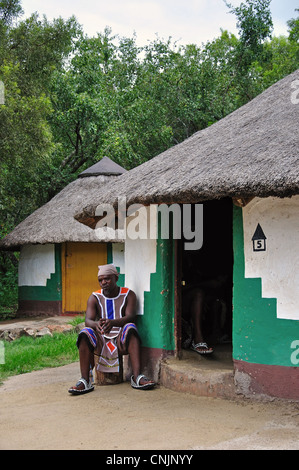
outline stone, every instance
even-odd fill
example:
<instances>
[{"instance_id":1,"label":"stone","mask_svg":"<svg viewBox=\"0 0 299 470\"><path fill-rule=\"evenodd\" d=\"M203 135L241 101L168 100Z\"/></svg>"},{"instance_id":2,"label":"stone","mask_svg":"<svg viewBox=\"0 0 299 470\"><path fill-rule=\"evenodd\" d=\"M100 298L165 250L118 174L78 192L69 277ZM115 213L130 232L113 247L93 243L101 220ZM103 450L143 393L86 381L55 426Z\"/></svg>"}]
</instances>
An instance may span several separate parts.
<instances>
[{"instance_id":1,"label":"stone","mask_svg":"<svg viewBox=\"0 0 299 470\"><path fill-rule=\"evenodd\" d=\"M17 337L18 335L16 333L9 330L4 330L6 331L1 332L1 339L2 339L9 342L14 341Z\"/></svg>"},{"instance_id":2,"label":"stone","mask_svg":"<svg viewBox=\"0 0 299 470\"><path fill-rule=\"evenodd\" d=\"M42 337L47 335L52 336L53 336L51 332L48 327L45 327L41 329L36 332L35 337Z\"/></svg>"},{"instance_id":3,"label":"stone","mask_svg":"<svg viewBox=\"0 0 299 470\"><path fill-rule=\"evenodd\" d=\"M20 332L20 336L27 336L34 337L35 335L35 330L31 328L27 327L26 327Z\"/></svg>"},{"instance_id":4,"label":"stone","mask_svg":"<svg viewBox=\"0 0 299 470\"><path fill-rule=\"evenodd\" d=\"M73 329L72 325L67 324L63 324L59 325L58 324L54 325L47 325L47 327L50 331L51 333L55 332L60 333L67 333L73 331Z\"/></svg>"},{"instance_id":5,"label":"stone","mask_svg":"<svg viewBox=\"0 0 299 470\"><path fill-rule=\"evenodd\" d=\"M79 333L85 326L85 322L83 322L81 323L76 325L75 328L75 332Z\"/></svg>"}]
</instances>

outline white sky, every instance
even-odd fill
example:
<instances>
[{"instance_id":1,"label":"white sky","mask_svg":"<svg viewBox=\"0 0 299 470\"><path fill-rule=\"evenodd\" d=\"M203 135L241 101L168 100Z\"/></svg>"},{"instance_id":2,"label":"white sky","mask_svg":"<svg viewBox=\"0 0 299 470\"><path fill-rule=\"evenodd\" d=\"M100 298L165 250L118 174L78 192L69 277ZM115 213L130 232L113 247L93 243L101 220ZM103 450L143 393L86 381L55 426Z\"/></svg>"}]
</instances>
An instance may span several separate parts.
<instances>
[{"instance_id":1,"label":"white sky","mask_svg":"<svg viewBox=\"0 0 299 470\"><path fill-rule=\"evenodd\" d=\"M236 20L235 15L228 13L228 9L222 0L84 0L22 0L21 2L26 18L36 11L41 17L44 13L49 21L60 16L66 19L74 14L88 36L94 36L98 32L102 33L107 25L112 28L112 33L122 36L132 37L135 31L137 38L137 44L141 46L154 39L158 36L166 40L170 37L181 44L195 43L199 46L207 41L212 40L220 35L220 27L233 33L237 32L235 26ZM299 8L299 0L272 0L271 5L272 18L274 25L274 35L287 34L287 27L286 22L291 18L298 17L295 8ZM235 6L240 5L241 1L235 0L228 1Z\"/></svg>"}]
</instances>

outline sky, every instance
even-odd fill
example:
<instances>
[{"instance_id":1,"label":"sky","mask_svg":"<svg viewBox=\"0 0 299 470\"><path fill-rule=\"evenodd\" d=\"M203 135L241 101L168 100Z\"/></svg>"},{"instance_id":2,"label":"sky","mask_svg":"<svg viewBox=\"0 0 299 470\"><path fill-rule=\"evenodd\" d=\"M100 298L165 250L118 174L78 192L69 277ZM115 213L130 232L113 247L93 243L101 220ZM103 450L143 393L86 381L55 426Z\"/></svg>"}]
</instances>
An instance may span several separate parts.
<instances>
[{"instance_id":1,"label":"sky","mask_svg":"<svg viewBox=\"0 0 299 470\"><path fill-rule=\"evenodd\" d=\"M103 32L106 26L112 28L112 33L121 36L131 37L136 33L136 41L139 46L143 46L157 37L166 40L170 37L176 42L184 45L193 43L199 46L203 43L212 40L220 35L220 29L226 29L232 33L237 34L235 14L230 13L223 0L83 0L21 0L25 18L36 12L42 17L44 13L49 21L60 16L65 19L73 15L82 26L85 34L90 37ZM295 8L299 8L299 0L272 0L271 5L272 20L274 25L274 35L287 35L287 27L286 22L291 18L298 17ZM235 6L239 6L241 1L232 0L228 1Z\"/></svg>"}]
</instances>

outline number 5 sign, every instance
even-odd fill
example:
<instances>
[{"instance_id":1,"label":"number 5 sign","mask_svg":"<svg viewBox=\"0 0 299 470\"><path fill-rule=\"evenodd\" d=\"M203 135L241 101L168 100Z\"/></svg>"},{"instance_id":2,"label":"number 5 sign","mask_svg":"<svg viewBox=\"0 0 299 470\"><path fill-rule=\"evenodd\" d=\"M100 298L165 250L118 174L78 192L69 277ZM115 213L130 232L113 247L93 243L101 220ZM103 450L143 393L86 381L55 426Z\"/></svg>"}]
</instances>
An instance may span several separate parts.
<instances>
[{"instance_id":1,"label":"number 5 sign","mask_svg":"<svg viewBox=\"0 0 299 470\"><path fill-rule=\"evenodd\" d=\"M252 238L253 246L253 251L266 251L266 237L260 225L259 223Z\"/></svg>"}]
</instances>

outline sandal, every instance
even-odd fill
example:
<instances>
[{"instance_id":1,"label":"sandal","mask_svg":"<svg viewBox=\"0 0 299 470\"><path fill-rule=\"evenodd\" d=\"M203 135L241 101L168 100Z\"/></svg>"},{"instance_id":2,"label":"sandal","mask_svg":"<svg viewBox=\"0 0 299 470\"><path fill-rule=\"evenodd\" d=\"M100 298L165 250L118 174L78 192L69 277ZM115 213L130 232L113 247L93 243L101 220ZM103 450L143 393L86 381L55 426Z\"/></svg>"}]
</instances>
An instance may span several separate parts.
<instances>
[{"instance_id":1,"label":"sandal","mask_svg":"<svg viewBox=\"0 0 299 470\"><path fill-rule=\"evenodd\" d=\"M206 342L200 342L196 344L192 341L191 349L199 354L204 355L213 353L213 348L209 347L208 346Z\"/></svg>"},{"instance_id":2,"label":"sandal","mask_svg":"<svg viewBox=\"0 0 299 470\"><path fill-rule=\"evenodd\" d=\"M136 382L134 381L134 377L132 374L131 379L131 386L136 389L146 390L154 387L156 384L148 379L145 375L141 374L137 376ZM141 378L149 382L142 385L143 384L140 384Z\"/></svg>"},{"instance_id":3,"label":"sandal","mask_svg":"<svg viewBox=\"0 0 299 470\"><path fill-rule=\"evenodd\" d=\"M89 384L84 378L80 378L75 387L71 387L68 391L69 393L78 395L83 394L90 392L94 390L94 386L92 384L90 380ZM84 384L84 388L79 389L80 384Z\"/></svg>"}]
</instances>

